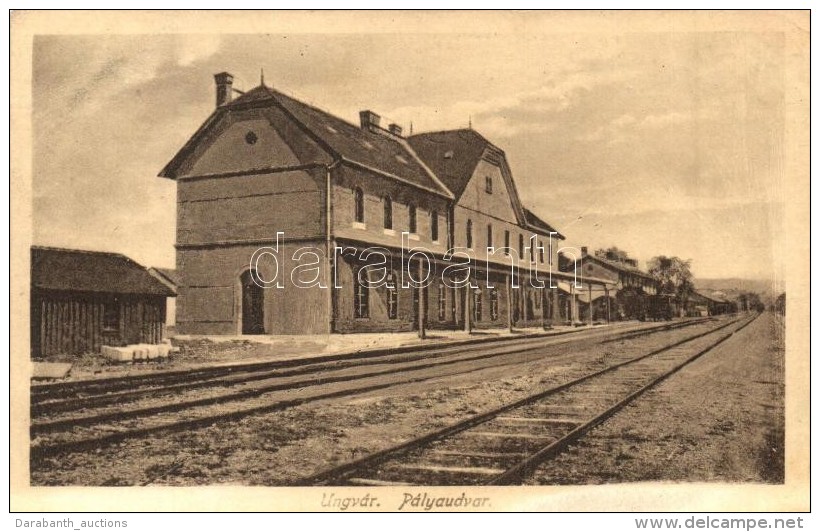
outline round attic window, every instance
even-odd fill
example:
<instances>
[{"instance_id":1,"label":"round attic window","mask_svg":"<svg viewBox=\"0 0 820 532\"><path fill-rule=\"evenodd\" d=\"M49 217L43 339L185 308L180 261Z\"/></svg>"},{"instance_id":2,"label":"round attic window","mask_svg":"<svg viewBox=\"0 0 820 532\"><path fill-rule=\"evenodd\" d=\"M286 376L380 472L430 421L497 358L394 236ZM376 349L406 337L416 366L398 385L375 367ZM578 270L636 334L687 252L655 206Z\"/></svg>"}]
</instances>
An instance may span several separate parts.
<instances>
[{"instance_id":1,"label":"round attic window","mask_svg":"<svg viewBox=\"0 0 820 532\"><path fill-rule=\"evenodd\" d=\"M247 144L252 145L256 143L258 139L257 135L253 132L251 131L246 134L245 139L245 140Z\"/></svg>"}]
</instances>

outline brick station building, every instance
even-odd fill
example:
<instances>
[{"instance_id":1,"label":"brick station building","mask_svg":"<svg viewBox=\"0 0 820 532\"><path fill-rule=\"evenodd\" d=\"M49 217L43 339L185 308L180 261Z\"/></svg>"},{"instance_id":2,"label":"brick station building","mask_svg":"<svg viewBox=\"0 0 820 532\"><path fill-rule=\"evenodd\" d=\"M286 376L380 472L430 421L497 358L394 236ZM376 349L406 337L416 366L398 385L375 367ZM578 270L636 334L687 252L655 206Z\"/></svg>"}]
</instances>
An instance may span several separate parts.
<instances>
[{"instance_id":1,"label":"brick station building","mask_svg":"<svg viewBox=\"0 0 820 532\"><path fill-rule=\"evenodd\" d=\"M557 255L563 236L522 205L504 152L472 129L403 136L402 128L392 123L384 127L378 114L362 110L359 125L350 123L262 84L234 99L231 74L216 74L216 109L159 175L177 181L177 331L182 334L304 334L409 331L417 329L534 326L572 319L573 305L559 305L559 290L530 286L529 277L572 280L573 275L557 271ZM409 275L421 280L431 275L431 284L414 288ZM578 282L601 285L607 281L579 275ZM430 260L410 253L409 248L422 248ZM456 269L470 255L474 267ZM510 268L513 257L521 257L519 269Z\"/></svg>"}]
</instances>

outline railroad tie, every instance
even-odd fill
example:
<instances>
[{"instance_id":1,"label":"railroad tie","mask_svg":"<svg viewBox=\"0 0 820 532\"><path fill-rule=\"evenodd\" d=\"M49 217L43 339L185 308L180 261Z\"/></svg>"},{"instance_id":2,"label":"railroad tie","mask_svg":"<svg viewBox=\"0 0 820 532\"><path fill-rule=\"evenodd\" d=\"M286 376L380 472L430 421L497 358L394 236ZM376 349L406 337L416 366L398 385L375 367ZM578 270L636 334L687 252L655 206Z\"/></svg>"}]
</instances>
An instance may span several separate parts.
<instances>
[{"instance_id":1,"label":"railroad tie","mask_svg":"<svg viewBox=\"0 0 820 532\"><path fill-rule=\"evenodd\" d=\"M573 427L581 424L584 421L579 419L557 418L539 418L517 417L498 417L496 420L506 424L515 425L531 425L554 426L566 426Z\"/></svg>"},{"instance_id":2,"label":"railroad tie","mask_svg":"<svg viewBox=\"0 0 820 532\"><path fill-rule=\"evenodd\" d=\"M500 453L484 452L460 451L442 450L438 449L430 451L433 455L472 458L501 459L515 459L527 456L527 453L518 453L508 452Z\"/></svg>"},{"instance_id":3,"label":"railroad tie","mask_svg":"<svg viewBox=\"0 0 820 532\"><path fill-rule=\"evenodd\" d=\"M437 465L415 464L395 464L394 467L405 470L438 472L449 473L456 473L495 476L504 473L504 469L481 467L468 467L446 466Z\"/></svg>"},{"instance_id":4,"label":"railroad tie","mask_svg":"<svg viewBox=\"0 0 820 532\"><path fill-rule=\"evenodd\" d=\"M355 478L351 478L346 480L346 482L353 485L362 486L391 487L389 486L413 486L413 484L411 483L395 481L387 481L374 479L362 478L357 477Z\"/></svg>"},{"instance_id":5,"label":"railroad tie","mask_svg":"<svg viewBox=\"0 0 820 532\"><path fill-rule=\"evenodd\" d=\"M489 432L470 432L469 435L491 438L499 438L522 439L544 440L551 439L548 437L543 435L539 435L523 433L511 433Z\"/></svg>"}]
</instances>

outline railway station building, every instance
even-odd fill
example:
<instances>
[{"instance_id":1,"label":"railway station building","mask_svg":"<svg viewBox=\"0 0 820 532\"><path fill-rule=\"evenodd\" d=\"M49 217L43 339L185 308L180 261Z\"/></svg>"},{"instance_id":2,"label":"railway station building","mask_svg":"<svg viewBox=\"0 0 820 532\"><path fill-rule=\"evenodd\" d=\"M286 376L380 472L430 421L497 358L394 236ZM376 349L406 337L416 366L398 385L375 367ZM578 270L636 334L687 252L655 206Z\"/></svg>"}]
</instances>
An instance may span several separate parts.
<instances>
[{"instance_id":1,"label":"railway station building","mask_svg":"<svg viewBox=\"0 0 820 532\"><path fill-rule=\"evenodd\" d=\"M179 334L310 334L542 326L577 316L562 314L558 290L549 288L559 280L605 286L608 280L558 271L557 258L563 236L521 203L505 153L473 129L466 129L405 136L400 125L382 123L379 114L363 110L356 125L263 84L243 94L233 88L230 73L216 74L216 109L159 174L177 182L176 270L178 281L176 328Z\"/></svg>"},{"instance_id":2,"label":"railway station building","mask_svg":"<svg viewBox=\"0 0 820 532\"><path fill-rule=\"evenodd\" d=\"M607 279L611 282L607 285L591 284L586 292L579 295L579 315L584 319L600 320L604 319L619 320L636 319L643 316L646 306L647 297L658 294L657 282L652 275L640 269L636 260L616 256L602 251L589 255L587 247L581 247L581 256L574 265L569 260L563 268L567 271L575 270L584 276Z\"/></svg>"}]
</instances>

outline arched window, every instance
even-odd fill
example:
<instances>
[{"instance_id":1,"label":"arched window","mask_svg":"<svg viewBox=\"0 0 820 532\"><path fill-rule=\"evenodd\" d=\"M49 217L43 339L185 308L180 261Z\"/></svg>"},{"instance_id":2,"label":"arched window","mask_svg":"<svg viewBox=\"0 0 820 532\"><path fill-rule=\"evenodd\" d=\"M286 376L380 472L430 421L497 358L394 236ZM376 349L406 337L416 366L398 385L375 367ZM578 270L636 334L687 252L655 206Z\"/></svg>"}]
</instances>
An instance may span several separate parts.
<instances>
[{"instance_id":1,"label":"arched window","mask_svg":"<svg viewBox=\"0 0 820 532\"><path fill-rule=\"evenodd\" d=\"M364 196L363 192L360 188L356 187L354 190L354 195L355 211L354 215L355 217L355 221L359 223L364 223L365 216L364 211Z\"/></svg>"},{"instance_id":2,"label":"arched window","mask_svg":"<svg viewBox=\"0 0 820 532\"><path fill-rule=\"evenodd\" d=\"M439 240L439 223L438 214L436 210L431 211L431 240L435 242Z\"/></svg>"},{"instance_id":3,"label":"arched window","mask_svg":"<svg viewBox=\"0 0 820 532\"><path fill-rule=\"evenodd\" d=\"M468 248L472 248L472 222L471 220L467 220L466 229L466 247Z\"/></svg>"},{"instance_id":4,"label":"arched window","mask_svg":"<svg viewBox=\"0 0 820 532\"><path fill-rule=\"evenodd\" d=\"M393 227L392 199L388 196L385 196L383 202L384 200L384 229L392 229Z\"/></svg>"},{"instance_id":5,"label":"arched window","mask_svg":"<svg viewBox=\"0 0 820 532\"><path fill-rule=\"evenodd\" d=\"M409 231L412 235L417 233L417 213L416 206L412 203L408 205L409 223Z\"/></svg>"}]
</instances>

